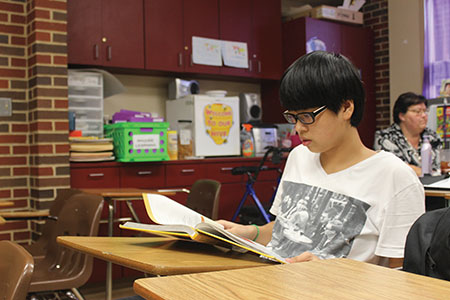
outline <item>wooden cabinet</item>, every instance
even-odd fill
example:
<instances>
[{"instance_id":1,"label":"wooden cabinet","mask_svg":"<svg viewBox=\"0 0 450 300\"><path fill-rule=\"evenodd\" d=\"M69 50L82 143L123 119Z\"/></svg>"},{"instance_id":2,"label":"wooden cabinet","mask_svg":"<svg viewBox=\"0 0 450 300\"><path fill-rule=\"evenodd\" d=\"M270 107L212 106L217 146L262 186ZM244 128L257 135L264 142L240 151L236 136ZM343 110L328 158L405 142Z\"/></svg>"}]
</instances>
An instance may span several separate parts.
<instances>
[{"instance_id":1,"label":"wooden cabinet","mask_svg":"<svg viewBox=\"0 0 450 300\"><path fill-rule=\"evenodd\" d=\"M144 35L143 12L143 0L130 0L126 1L118 0L69 0L67 4L68 18L68 59L70 64L97 65L113 67L136 68L144 68Z\"/></svg>"},{"instance_id":2,"label":"wooden cabinet","mask_svg":"<svg viewBox=\"0 0 450 300\"><path fill-rule=\"evenodd\" d=\"M163 1L157 0L145 0L144 4L145 8L145 23L146 69L181 72L187 72L209 74L220 74L220 67L201 65L192 63L192 36L219 39L218 0L167 0Z\"/></svg>"},{"instance_id":3,"label":"wooden cabinet","mask_svg":"<svg viewBox=\"0 0 450 300\"><path fill-rule=\"evenodd\" d=\"M264 79L272 79L279 80L282 74L282 47L281 0L253 0L252 28L252 37L250 55L250 68L256 77Z\"/></svg>"},{"instance_id":4,"label":"wooden cabinet","mask_svg":"<svg viewBox=\"0 0 450 300\"><path fill-rule=\"evenodd\" d=\"M358 127L361 138L364 144L369 147L373 146L374 133L376 128L375 119L375 93L374 70L373 45L373 34L369 28L365 28L355 25L344 24L309 18L299 18L283 24L283 65L285 69L298 58L306 53L306 42L315 37L325 43L327 51L332 51L340 53L349 58L360 71L366 94L366 100L363 120ZM263 86L261 93L261 97L263 101L263 121L278 123L284 121L281 112L281 108L278 101L278 84L269 82Z\"/></svg>"},{"instance_id":5,"label":"wooden cabinet","mask_svg":"<svg viewBox=\"0 0 450 300\"><path fill-rule=\"evenodd\" d=\"M165 185L165 167L159 164L147 163L136 164L132 163L134 164L124 166L120 168L120 187L125 188L139 188L146 189L159 188Z\"/></svg>"},{"instance_id":6,"label":"wooden cabinet","mask_svg":"<svg viewBox=\"0 0 450 300\"><path fill-rule=\"evenodd\" d=\"M116 188L120 186L119 180L120 176L119 173L119 169L114 167L86 167L82 168L71 168L71 188Z\"/></svg>"}]
</instances>

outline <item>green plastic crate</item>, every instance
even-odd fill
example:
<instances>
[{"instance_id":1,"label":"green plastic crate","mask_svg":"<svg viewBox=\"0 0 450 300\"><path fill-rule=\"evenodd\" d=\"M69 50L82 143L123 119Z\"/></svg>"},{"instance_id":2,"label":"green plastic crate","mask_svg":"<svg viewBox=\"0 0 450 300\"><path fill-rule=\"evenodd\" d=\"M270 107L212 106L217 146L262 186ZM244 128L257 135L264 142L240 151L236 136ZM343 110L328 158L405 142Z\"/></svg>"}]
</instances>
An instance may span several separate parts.
<instances>
[{"instance_id":1,"label":"green plastic crate","mask_svg":"<svg viewBox=\"0 0 450 300\"><path fill-rule=\"evenodd\" d=\"M108 126L106 130L111 130L114 143L114 150L117 161L126 162L155 161L169 160L169 156L167 150L167 130L170 123L164 122L129 122L125 123L120 123L112 124L110 129Z\"/></svg>"}]
</instances>

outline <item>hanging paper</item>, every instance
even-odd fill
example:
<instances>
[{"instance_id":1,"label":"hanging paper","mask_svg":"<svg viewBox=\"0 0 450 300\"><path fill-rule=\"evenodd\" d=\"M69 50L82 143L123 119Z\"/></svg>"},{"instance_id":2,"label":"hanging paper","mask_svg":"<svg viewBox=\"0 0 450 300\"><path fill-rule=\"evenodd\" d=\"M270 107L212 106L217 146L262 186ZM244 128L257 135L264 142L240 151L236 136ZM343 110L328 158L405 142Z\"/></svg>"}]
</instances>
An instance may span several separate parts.
<instances>
[{"instance_id":1,"label":"hanging paper","mask_svg":"<svg viewBox=\"0 0 450 300\"><path fill-rule=\"evenodd\" d=\"M222 54L225 67L226 66L234 67L239 68L248 68L248 58L247 43L230 41L222 41Z\"/></svg>"},{"instance_id":2,"label":"hanging paper","mask_svg":"<svg viewBox=\"0 0 450 300\"><path fill-rule=\"evenodd\" d=\"M221 44L220 40L197 37L192 36L192 57L193 63L198 64L216 66L222 66L221 48Z\"/></svg>"}]
</instances>

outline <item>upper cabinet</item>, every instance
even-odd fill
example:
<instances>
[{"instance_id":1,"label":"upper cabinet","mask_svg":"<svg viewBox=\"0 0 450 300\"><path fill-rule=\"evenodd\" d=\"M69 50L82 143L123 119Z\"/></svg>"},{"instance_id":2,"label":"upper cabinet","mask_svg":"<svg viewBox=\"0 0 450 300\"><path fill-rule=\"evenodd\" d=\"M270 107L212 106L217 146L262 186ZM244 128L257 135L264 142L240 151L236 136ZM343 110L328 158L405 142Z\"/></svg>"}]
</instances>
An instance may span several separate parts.
<instances>
[{"instance_id":1,"label":"upper cabinet","mask_svg":"<svg viewBox=\"0 0 450 300\"><path fill-rule=\"evenodd\" d=\"M188 72L210 74L218 74L220 71L220 67L194 64L192 60L192 36L217 39L219 38L218 6L218 0L145 0L145 39L146 69L179 72Z\"/></svg>"},{"instance_id":2,"label":"upper cabinet","mask_svg":"<svg viewBox=\"0 0 450 300\"><path fill-rule=\"evenodd\" d=\"M68 59L70 64L98 65L103 66L131 68L144 68L144 36L143 13L143 0L68 0Z\"/></svg>"},{"instance_id":3,"label":"upper cabinet","mask_svg":"<svg viewBox=\"0 0 450 300\"><path fill-rule=\"evenodd\" d=\"M278 80L282 74L281 11L281 0L105 0L68 0L68 55L70 64L94 65L129 68L144 68L148 70L183 73L213 74ZM236 68L224 66L211 66L192 63L192 40L194 36L199 37L247 43L248 55L248 68Z\"/></svg>"}]
</instances>

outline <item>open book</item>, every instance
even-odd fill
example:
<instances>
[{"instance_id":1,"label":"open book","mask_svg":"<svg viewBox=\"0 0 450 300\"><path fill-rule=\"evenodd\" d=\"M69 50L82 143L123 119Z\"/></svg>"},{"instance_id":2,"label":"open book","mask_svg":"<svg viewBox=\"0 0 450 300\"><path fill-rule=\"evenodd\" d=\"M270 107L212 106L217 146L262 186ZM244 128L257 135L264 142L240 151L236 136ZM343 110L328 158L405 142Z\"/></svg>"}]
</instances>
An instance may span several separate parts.
<instances>
[{"instance_id":1,"label":"open book","mask_svg":"<svg viewBox=\"0 0 450 300\"><path fill-rule=\"evenodd\" d=\"M156 194L143 194L146 211L151 220L158 225L127 222L119 227L121 228L145 232L163 236L173 236L181 239L185 239L227 247L240 252L250 251L261 255L261 257L282 263L286 263L286 261L269 249L262 245L253 241L240 237L225 230L222 225L192 210L165 196Z\"/></svg>"}]
</instances>

